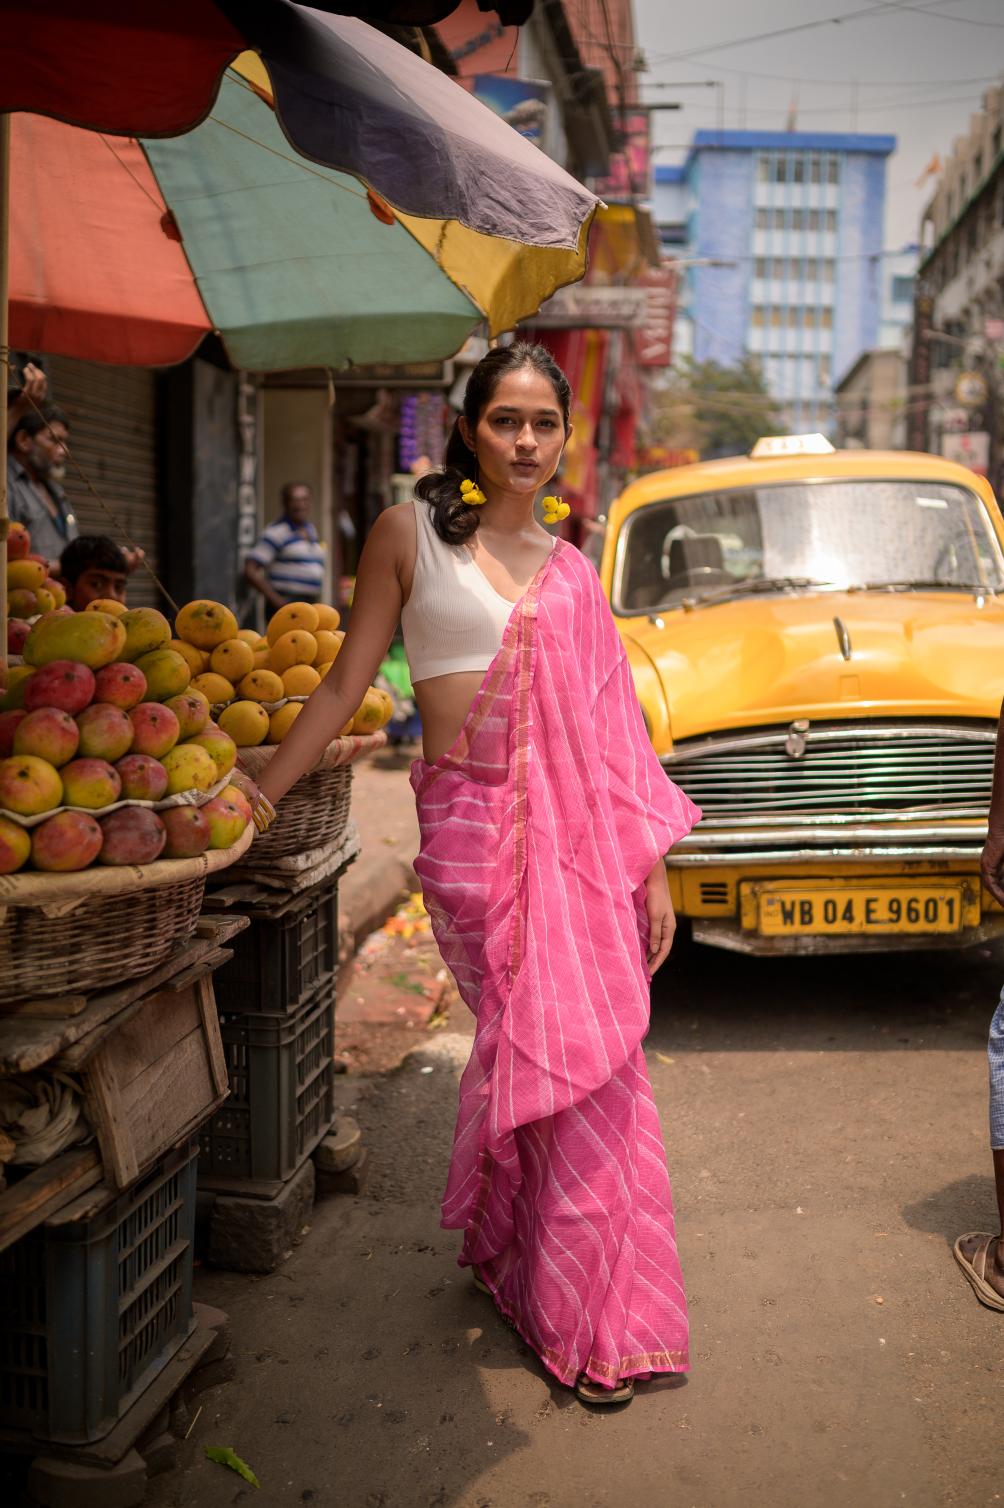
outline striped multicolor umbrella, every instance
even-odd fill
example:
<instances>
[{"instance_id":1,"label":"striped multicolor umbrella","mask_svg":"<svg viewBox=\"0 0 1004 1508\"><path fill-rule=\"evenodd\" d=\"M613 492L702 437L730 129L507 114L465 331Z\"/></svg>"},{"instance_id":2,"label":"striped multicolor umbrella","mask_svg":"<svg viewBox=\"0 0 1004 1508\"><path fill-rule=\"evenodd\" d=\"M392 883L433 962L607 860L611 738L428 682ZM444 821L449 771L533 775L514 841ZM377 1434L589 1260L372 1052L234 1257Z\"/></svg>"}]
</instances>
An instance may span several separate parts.
<instances>
[{"instance_id":1,"label":"striped multicolor umbrella","mask_svg":"<svg viewBox=\"0 0 1004 1508\"><path fill-rule=\"evenodd\" d=\"M14 117L12 170L11 345L119 363L162 364L185 358L209 328L219 330L235 365L252 370L437 359L452 354L481 319L494 335L531 314L559 287L582 276L594 196L450 79L365 23L276 0L171 0L136 5L110 0L82 8L64 0L37 0L32 8L0 0L0 13L18 11L18 25L0 27L0 108L29 112Z\"/></svg>"}]
</instances>

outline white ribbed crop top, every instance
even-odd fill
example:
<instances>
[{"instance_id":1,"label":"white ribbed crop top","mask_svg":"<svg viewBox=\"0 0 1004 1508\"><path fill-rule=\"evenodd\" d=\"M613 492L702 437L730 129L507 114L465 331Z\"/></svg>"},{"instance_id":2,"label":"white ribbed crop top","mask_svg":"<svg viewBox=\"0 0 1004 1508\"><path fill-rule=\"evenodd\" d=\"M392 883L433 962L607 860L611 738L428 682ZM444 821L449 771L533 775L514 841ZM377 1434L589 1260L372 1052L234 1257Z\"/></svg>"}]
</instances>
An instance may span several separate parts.
<instances>
[{"instance_id":1,"label":"white ribbed crop top","mask_svg":"<svg viewBox=\"0 0 1004 1508\"><path fill-rule=\"evenodd\" d=\"M436 534L429 505L416 499L413 503L416 524L417 546L412 588L401 615L404 644L413 683L441 675L465 671L485 672L499 651L507 624L516 604L495 591L466 545L450 546Z\"/></svg>"}]
</instances>

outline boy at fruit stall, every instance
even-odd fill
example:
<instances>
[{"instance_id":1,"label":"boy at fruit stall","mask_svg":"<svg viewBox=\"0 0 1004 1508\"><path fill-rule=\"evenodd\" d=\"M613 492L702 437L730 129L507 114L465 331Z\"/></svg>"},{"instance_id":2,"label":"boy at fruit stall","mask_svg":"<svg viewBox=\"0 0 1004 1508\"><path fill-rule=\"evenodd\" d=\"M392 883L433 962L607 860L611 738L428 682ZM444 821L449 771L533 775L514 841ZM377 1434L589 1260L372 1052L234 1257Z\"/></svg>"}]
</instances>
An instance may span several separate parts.
<instances>
[{"instance_id":1,"label":"boy at fruit stall","mask_svg":"<svg viewBox=\"0 0 1004 1508\"><path fill-rule=\"evenodd\" d=\"M92 601L103 600L126 603L127 579L130 567L126 553L107 535L78 536L62 552L59 564L59 577L66 588L68 605L76 611L84 611Z\"/></svg>"}]
</instances>

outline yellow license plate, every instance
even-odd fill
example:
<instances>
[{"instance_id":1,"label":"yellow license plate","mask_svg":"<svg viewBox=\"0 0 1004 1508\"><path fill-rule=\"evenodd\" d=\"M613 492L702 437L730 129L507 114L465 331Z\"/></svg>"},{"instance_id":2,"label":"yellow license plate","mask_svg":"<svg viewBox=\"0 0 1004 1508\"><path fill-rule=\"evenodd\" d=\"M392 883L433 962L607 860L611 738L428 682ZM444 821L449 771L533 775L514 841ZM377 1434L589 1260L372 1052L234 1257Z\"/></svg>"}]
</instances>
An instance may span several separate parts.
<instances>
[{"instance_id":1,"label":"yellow license plate","mask_svg":"<svg viewBox=\"0 0 1004 1508\"><path fill-rule=\"evenodd\" d=\"M868 887L812 886L787 887L760 894L758 931L765 935L884 933L949 933L961 930L963 918L963 898L960 886Z\"/></svg>"}]
</instances>

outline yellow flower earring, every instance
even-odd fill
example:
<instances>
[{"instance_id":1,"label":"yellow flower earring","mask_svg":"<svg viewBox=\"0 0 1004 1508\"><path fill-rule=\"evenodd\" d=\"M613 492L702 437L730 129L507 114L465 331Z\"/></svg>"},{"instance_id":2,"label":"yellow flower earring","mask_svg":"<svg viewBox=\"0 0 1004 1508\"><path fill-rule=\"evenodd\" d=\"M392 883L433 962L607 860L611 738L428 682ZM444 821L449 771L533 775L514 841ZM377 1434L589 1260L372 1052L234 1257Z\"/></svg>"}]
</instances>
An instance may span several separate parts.
<instances>
[{"instance_id":1,"label":"yellow flower earring","mask_svg":"<svg viewBox=\"0 0 1004 1508\"><path fill-rule=\"evenodd\" d=\"M542 499L543 515L544 524L553 524L561 521L568 517L571 511L570 506L557 496L547 495Z\"/></svg>"},{"instance_id":2,"label":"yellow flower earring","mask_svg":"<svg viewBox=\"0 0 1004 1508\"><path fill-rule=\"evenodd\" d=\"M466 505L477 506L485 504L487 500L485 495L476 482L465 478L460 485L460 492L462 500Z\"/></svg>"}]
</instances>

